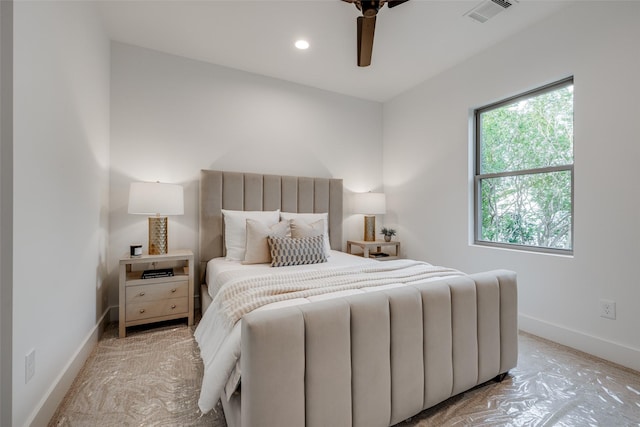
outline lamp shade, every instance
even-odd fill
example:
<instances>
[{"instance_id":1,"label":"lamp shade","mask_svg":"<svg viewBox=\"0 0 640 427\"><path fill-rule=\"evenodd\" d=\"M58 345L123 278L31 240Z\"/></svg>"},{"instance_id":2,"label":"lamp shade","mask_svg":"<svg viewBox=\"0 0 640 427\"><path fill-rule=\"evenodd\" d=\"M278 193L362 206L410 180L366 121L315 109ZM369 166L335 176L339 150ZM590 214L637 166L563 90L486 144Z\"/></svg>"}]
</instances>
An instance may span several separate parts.
<instances>
[{"instance_id":1,"label":"lamp shade","mask_svg":"<svg viewBox=\"0 0 640 427\"><path fill-rule=\"evenodd\" d=\"M184 215L184 202L183 187L180 185L155 182L135 182L130 184L129 200L128 207L128 213L133 214L158 215Z\"/></svg>"},{"instance_id":2,"label":"lamp shade","mask_svg":"<svg viewBox=\"0 0 640 427\"><path fill-rule=\"evenodd\" d=\"M384 214L386 213L386 198L384 193L377 193L370 192L366 193L355 193L355 205L356 213L359 213L367 215Z\"/></svg>"}]
</instances>

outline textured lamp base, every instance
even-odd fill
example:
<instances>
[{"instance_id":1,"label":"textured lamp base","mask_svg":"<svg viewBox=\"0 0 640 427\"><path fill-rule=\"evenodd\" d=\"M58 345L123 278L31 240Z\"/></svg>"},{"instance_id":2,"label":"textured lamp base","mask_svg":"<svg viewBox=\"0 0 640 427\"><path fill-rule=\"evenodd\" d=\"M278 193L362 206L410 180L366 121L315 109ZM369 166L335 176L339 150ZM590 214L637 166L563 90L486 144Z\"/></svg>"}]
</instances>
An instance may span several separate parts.
<instances>
[{"instance_id":1,"label":"textured lamp base","mask_svg":"<svg viewBox=\"0 0 640 427\"><path fill-rule=\"evenodd\" d=\"M149 217L149 255L160 255L168 253L168 217Z\"/></svg>"},{"instance_id":2,"label":"textured lamp base","mask_svg":"<svg viewBox=\"0 0 640 427\"><path fill-rule=\"evenodd\" d=\"M364 218L364 241L375 241L375 216L371 215L365 215Z\"/></svg>"}]
</instances>

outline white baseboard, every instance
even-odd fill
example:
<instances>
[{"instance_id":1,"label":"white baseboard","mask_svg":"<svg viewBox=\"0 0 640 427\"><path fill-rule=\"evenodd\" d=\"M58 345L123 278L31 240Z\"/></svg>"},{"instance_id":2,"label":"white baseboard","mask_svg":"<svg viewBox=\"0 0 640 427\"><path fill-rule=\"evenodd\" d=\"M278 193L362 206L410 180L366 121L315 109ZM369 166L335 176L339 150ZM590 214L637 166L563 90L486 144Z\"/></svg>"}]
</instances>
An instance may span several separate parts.
<instances>
[{"instance_id":1,"label":"white baseboard","mask_svg":"<svg viewBox=\"0 0 640 427\"><path fill-rule=\"evenodd\" d=\"M105 310L103 314L85 338L80 346L73 355L69 361L30 416L25 425L36 427L47 425L65 396L82 367L96 345L101 335L108 320L108 315L114 307L110 307Z\"/></svg>"},{"instance_id":2,"label":"white baseboard","mask_svg":"<svg viewBox=\"0 0 640 427\"><path fill-rule=\"evenodd\" d=\"M597 337L556 325L545 321L521 314L519 316L519 327L522 331L527 332L558 343L587 353L640 372L640 349L633 348Z\"/></svg>"}]
</instances>

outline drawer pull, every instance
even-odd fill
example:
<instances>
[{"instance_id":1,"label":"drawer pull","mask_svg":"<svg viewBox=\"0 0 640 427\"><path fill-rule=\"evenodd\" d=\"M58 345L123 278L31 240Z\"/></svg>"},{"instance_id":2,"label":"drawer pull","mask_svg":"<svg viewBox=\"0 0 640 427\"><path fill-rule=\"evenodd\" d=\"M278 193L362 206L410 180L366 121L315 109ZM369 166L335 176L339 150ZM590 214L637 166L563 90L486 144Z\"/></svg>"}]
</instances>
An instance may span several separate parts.
<instances>
[{"instance_id":1,"label":"drawer pull","mask_svg":"<svg viewBox=\"0 0 640 427\"><path fill-rule=\"evenodd\" d=\"M141 292L140 291L139 296L141 296L141 297L145 295L145 292Z\"/></svg>"},{"instance_id":2,"label":"drawer pull","mask_svg":"<svg viewBox=\"0 0 640 427\"><path fill-rule=\"evenodd\" d=\"M171 293L175 293L177 289L176 288L172 288L174 289L171 289Z\"/></svg>"},{"instance_id":3,"label":"drawer pull","mask_svg":"<svg viewBox=\"0 0 640 427\"><path fill-rule=\"evenodd\" d=\"M145 312L145 309L141 309L140 308L139 313L141 313L141 314Z\"/></svg>"},{"instance_id":4,"label":"drawer pull","mask_svg":"<svg viewBox=\"0 0 640 427\"><path fill-rule=\"evenodd\" d=\"M175 309L176 308L176 304L172 304L171 307L171 309Z\"/></svg>"}]
</instances>

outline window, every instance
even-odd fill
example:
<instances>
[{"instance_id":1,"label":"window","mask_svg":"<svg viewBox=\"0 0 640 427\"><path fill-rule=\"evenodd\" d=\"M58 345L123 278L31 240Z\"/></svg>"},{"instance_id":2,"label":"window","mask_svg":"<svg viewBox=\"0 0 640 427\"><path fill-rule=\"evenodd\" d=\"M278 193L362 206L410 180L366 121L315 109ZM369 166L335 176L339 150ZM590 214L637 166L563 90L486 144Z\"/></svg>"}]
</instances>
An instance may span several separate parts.
<instances>
[{"instance_id":1,"label":"window","mask_svg":"<svg viewBox=\"0 0 640 427\"><path fill-rule=\"evenodd\" d=\"M573 233L573 77L479 109L475 111L475 243L495 246L508 247L547 252L572 253Z\"/></svg>"}]
</instances>

